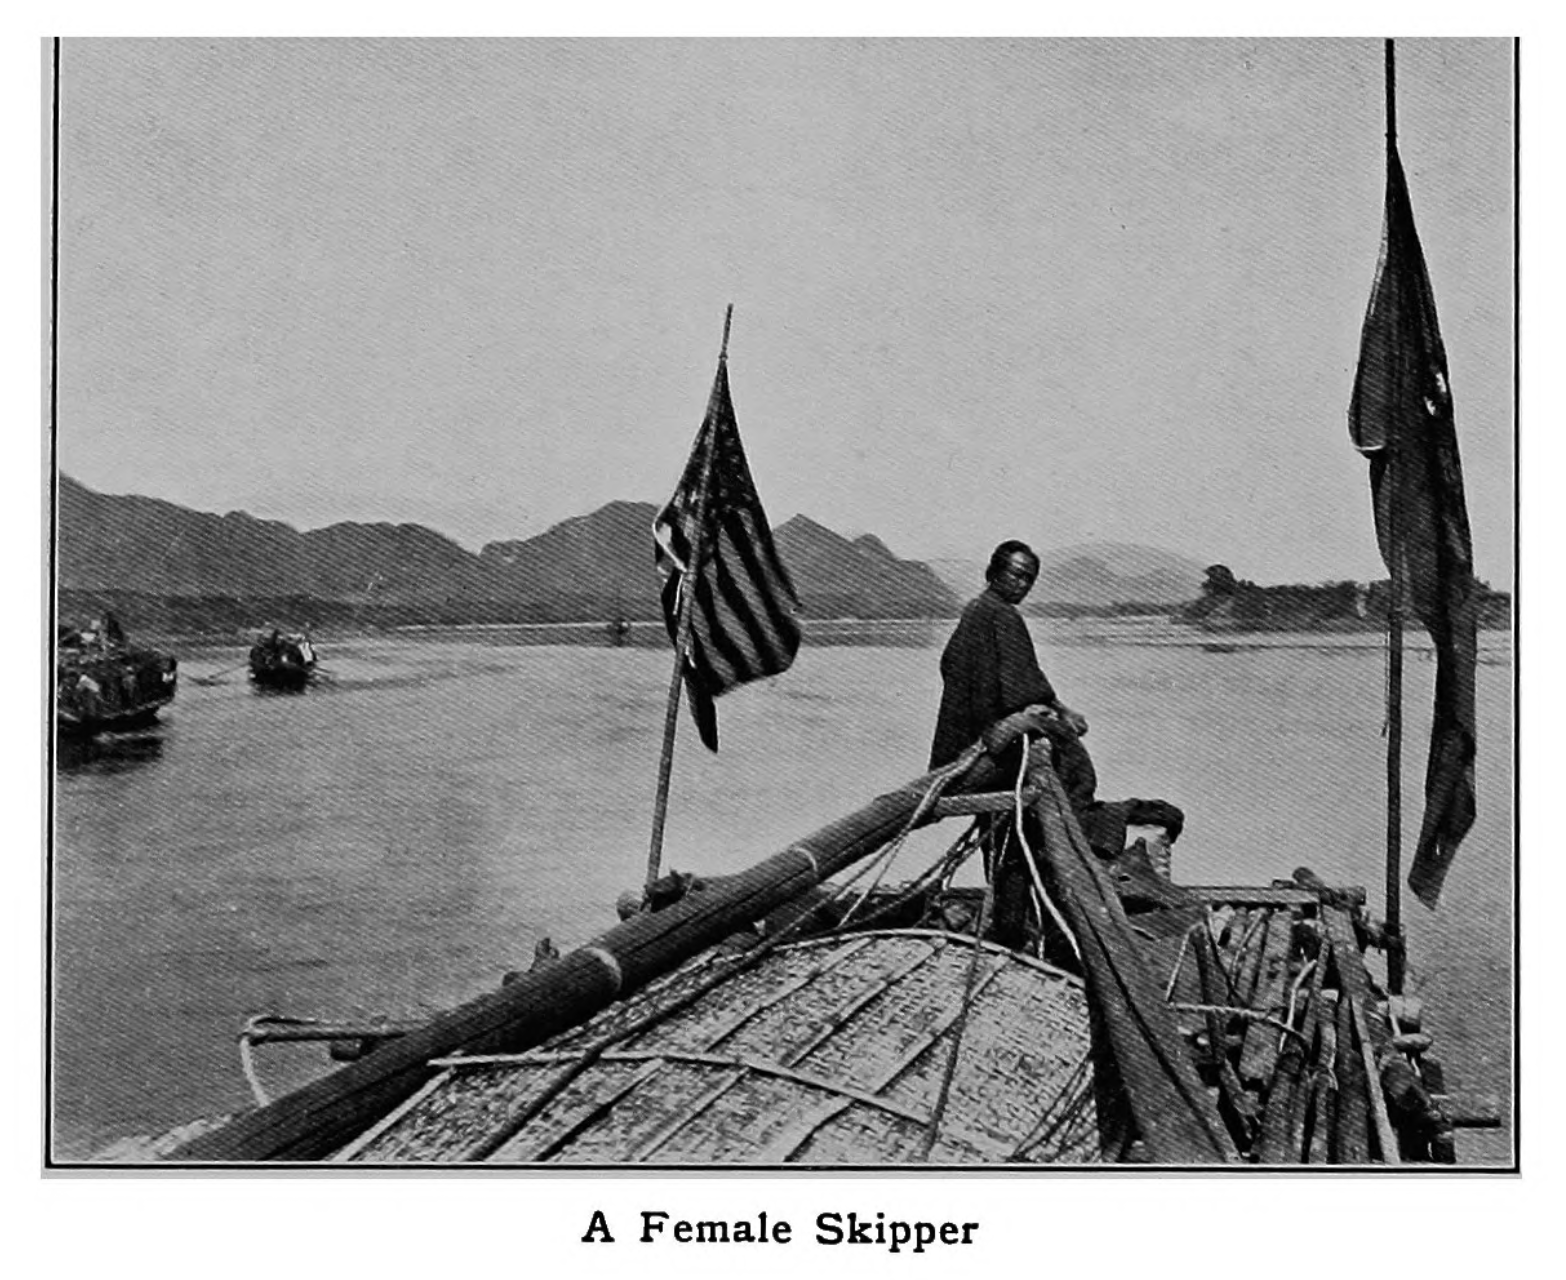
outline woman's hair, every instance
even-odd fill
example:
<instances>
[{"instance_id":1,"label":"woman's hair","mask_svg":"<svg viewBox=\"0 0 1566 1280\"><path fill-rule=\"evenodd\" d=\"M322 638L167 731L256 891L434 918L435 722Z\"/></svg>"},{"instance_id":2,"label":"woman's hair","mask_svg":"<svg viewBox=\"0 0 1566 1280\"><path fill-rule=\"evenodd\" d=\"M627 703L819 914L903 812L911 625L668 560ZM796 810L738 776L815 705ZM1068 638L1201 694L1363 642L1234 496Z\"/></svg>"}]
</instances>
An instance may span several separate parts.
<instances>
[{"instance_id":1,"label":"woman's hair","mask_svg":"<svg viewBox=\"0 0 1566 1280\"><path fill-rule=\"evenodd\" d=\"M1001 542L993 551L985 574L987 582L992 582L1007 565L1012 555L1019 552L1024 553L1032 562L1036 571L1040 566L1040 558L1029 545L1019 540L1012 539Z\"/></svg>"}]
</instances>

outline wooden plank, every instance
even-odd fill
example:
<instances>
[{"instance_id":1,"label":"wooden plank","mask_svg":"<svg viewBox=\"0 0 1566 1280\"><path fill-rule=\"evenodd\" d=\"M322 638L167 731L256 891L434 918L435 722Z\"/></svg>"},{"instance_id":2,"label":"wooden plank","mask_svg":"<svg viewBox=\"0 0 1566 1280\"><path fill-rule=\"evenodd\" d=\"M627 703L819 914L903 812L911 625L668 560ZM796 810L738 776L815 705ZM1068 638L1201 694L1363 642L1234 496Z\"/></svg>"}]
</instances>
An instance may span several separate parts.
<instances>
[{"instance_id":1,"label":"wooden plank","mask_svg":"<svg viewBox=\"0 0 1566 1280\"><path fill-rule=\"evenodd\" d=\"M1256 994L1251 1003L1251 1009L1276 1017L1281 1016L1286 1007L1286 993L1289 979L1288 964L1292 941L1293 913L1277 909L1269 922L1268 933L1257 979ZM1246 1031L1239 1068L1240 1079L1248 1085L1269 1082L1278 1056L1278 1031L1261 1023L1252 1023Z\"/></svg>"},{"instance_id":2,"label":"wooden plank","mask_svg":"<svg viewBox=\"0 0 1566 1280\"><path fill-rule=\"evenodd\" d=\"M1316 959L1301 1023L1302 1045L1294 1046L1300 1055L1299 1069L1302 1073L1318 1049L1318 1030L1323 1008L1322 992L1331 954L1330 943L1323 942ZM1304 1162L1309 1138L1305 1125L1314 1091L1313 1083L1307 1077L1296 1093L1289 1117L1288 1138L1288 1152L1291 1159Z\"/></svg>"},{"instance_id":3,"label":"wooden plank","mask_svg":"<svg viewBox=\"0 0 1566 1280\"><path fill-rule=\"evenodd\" d=\"M1336 1063L1335 1072L1338 1083L1338 1095L1332 1141L1329 1147L1329 1158L1334 1164L1363 1165L1370 1162L1368 1127L1369 1102L1362 1060L1354 1045L1353 1018L1349 995L1340 988L1335 1016Z\"/></svg>"},{"instance_id":4,"label":"wooden plank","mask_svg":"<svg viewBox=\"0 0 1566 1280\"><path fill-rule=\"evenodd\" d=\"M1235 909L1221 933L1221 940L1214 940L1219 949L1219 955L1225 975L1234 970L1241 949L1247 936L1251 918L1252 910L1243 906Z\"/></svg>"},{"instance_id":5,"label":"wooden plank","mask_svg":"<svg viewBox=\"0 0 1566 1280\"><path fill-rule=\"evenodd\" d=\"M1341 908L1322 904L1320 918L1333 947L1343 998L1348 1001L1365 1071L1371 1116L1382 1159L1386 1164L1401 1164L1401 1155L1390 1121L1378 1065L1381 1055L1388 1047L1388 1032L1378 1019L1370 1016L1370 982L1365 972L1350 916Z\"/></svg>"},{"instance_id":6,"label":"wooden plank","mask_svg":"<svg viewBox=\"0 0 1566 1280\"><path fill-rule=\"evenodd\" d=\"M1338 995L1336 989L1322 991L1321 998L1324 1002L1318 1021L1320 1040L1313 1066L1315 1084L1310 1134L1305 1156L1306 1164L1319 1166L1329 1162L1329 1153L1336 1124L1337 1089L1334 1068L1337 1057L1337 1041L1336 1026Z\"/></svg>"},{"instance_id":7,"label":"wooden plank","mask_svg":"<svg viewBox=\"0 0 1566 1280\"><path fill-rule=\"evenodd\" d=\"M1296 1090L1299 1086L1298 1063L1292 1055L1284 1054L1278 1058L1272 1079L1268 1083L1260 1130L1255 1146L1255 1160L1261 1164L1275 1164L1292 1163L1287 1154L1287 1133Z\"/></svg>"},{"instance_id":8,"label":"wooden plank","mask_svg":"<svg viewBox=\"0 0 1566 1280\"><path fill-rule=\"evenodd\" d=\"M1371 1114L1382 1161L1390 1165L1400 1165L1401 1157L1396 1136L1391 1125L1377 1067L1377 1059L1369 1036L1364 1008L1359 1001L1348 996L1355 1033L1361 1050L1368 1084L1367 1089L1371 1105Z\"/></svg>"},{"instance_id":9,"label":"wooden plank","mask_svg":"<svg viewBox=\"0 0 1566 1280\"><path fill-rule=\"evenodd\" d=\"M1274 911L1266 908L1257 908L1253 915L1250 938L1245 940L1234 982L1235 998L1247 1007L1253 1007L1257 984L1258 974L1261 970L1266 941Z\"/></svg>"},{"instance_id":10,"label":"wooden plank","mask_svg":"<svg viewBox=\"0 0 1566 1280\"><path fill-rule=\"evenodd\" d=\"M1240 1123L1247 1141L1258 1117L1254 1098L1246 1091L1229 1059L1225 1025L1217 1013L1209 1009L1205 1016L1210 1049L1218 1075L1220 1094ZM1228 997L1217 951L1206 927L1199 927L1192 932L1193 943L1204 1003L1214 1007L1226 1003Z\"/></svg>"},{"instance_id":11,"label":"wooden plank","mask_svg":"<svg viewBox=\"0 0 1566 1280\"><path fill-rule=\"evenodd\" d=\"M1183 891L1203 901L1214 904L1226 904L1235 906L1281 908L1314 906L1321 900L1317 892L1295 886L1181 885ZM1357 887L1339 887L1335 892L1347 895L1346 901L1362 905L1365 899L1365 889Z\"/></svg>"},{"instance_id":12,"label":"wooden plank","mask_svg":"<svg viewBox=\"0 0 1566 1280\"><path fill-rule=\"evenodd\" d=\"M1284 1036L1284 1045L1275 1053L1275 1067L1268 1092L1257 1149L1257 1162L1272 1164L1299 1162L1303 1156L1303 1124L1311 1093L1310 1081L1302 1079L1304 1065L1314 1044L1315 1019L1320 1007L1319 997L1326 968L1327 952L1322 950L1311 971L1304 1005L1292 1011L1291 1026L1298 1018L1299 1036Z\"/></svg>"}]
</instances>

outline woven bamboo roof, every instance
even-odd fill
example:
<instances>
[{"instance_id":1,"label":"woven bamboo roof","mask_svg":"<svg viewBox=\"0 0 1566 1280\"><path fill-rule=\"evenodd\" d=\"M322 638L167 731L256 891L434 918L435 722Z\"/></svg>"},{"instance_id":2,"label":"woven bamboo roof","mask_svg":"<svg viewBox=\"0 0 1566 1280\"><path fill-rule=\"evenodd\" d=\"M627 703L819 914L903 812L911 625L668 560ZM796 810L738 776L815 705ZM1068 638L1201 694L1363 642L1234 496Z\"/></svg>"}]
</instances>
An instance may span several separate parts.
<instances>
[{"instance_id":1,"label":"woven bamboo roof","mask_svg":"<svg viewBox=\"0 0 1566 1280\"><path fill-rule=\"evenodd\" d=\"M939 1107L942 1119L927 1161L937 1164L1079 1162L1098 1158L1086 1000L1080 979L1025 956L936 930L893 930L828 937L779 948L755 959L710 952L572 1031L519 1055L449 1059L417 1095L337 1155L337 1159L377 1163L490 1161L508 1163L878 1166L923 1162L930 1119ZM944 1107L939 1101L954 1046L958 1051Z\"/></svg>"}]
</instances>

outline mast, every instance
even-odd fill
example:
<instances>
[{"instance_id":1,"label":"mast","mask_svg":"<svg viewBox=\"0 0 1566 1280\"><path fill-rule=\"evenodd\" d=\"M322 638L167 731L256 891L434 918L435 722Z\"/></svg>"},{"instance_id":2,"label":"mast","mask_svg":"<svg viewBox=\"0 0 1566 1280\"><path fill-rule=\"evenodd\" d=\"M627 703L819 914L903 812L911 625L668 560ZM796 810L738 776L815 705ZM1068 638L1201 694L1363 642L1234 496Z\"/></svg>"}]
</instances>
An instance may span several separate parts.
<instances>
[{"instance_id":1,"label":"mast","mask_svg":"<svg viewBox=\"0 0 1566 1280\"><path fill-rule=\"evenodd\" d=\"M1404 565L1401 542L1400 513L1403 474L1401 430L1389 430L1386 439L1387 454L1383 482L1387 487L1387 534L1389 569L1387 699L1387 763L1385 918L1388 993L1398 995L1403 992L1405 955L1401 921L1401 776ZM1397 161L1394 40L1385 40L1386 137L1388 177ZM1401 376L1396 332L1391 343L1394 392L1390 402L1395 406L1400 403L1396 382ZM1392 307L1392 321L1395 327L1400 309ZM1389 222L1388 235L1395 233Z\"/></svg>"},{"instance_id":2,"label":"mast","mask_svg":"<svg viewBox=\"0 0 1566 1280\"><path fill-rule=\"evenodd\" d=\"M697 575L705 548L706 506L711 475L720 379L715 376L706 416L701 476L694 511L694 532L690 539L691 548L682 578L680 592L681 601L673 668L669 688L645 884L650 887L659 874L681 685L692 629L692 614ZM719 374L724 370L733 311L732 302L726 310L719 360Z\"/></svg>"}]
</instances>

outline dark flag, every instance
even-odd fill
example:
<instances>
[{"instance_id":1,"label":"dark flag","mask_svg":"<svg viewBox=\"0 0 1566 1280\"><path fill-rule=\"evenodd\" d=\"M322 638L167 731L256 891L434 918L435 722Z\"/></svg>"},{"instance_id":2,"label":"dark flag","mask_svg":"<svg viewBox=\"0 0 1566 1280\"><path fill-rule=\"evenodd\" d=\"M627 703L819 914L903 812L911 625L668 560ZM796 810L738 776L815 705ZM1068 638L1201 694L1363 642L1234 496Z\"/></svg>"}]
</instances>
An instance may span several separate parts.
<instances>
[{"instance_id":1,"label":"dark flag","mask_svg":"<svg viewBox=\"0 0 1566 1280\"><path fill-rule=\"evenodd\" d=\"M720 361L706 416L675 494L654 521L655 559L663 579L662 602L670 637L677 643L682 593L686 590L705 469L706 493L684 681L691 709L704 745L717 751L715 698L740 684L787 670L799 648L798 603L790 578L780 559L746 461L730 398L725 360Z\"/></svg>"},{"instance_id":2,"label":"dark flag","mask_svg":"<svg viewBox=\"0 0 1566 1280\"><path fill-rule=\"evenodd\" d=\"M1382 247L1362 339L1349 416L1352 441L1369 459L1375 521L1382 555L1391 571L1396 553L1413 607L1434 641L1437 663L1432 734L1425 786L1425 812L1408 882L1421 901L1434 908L1456 848L1474 820L1476 606L1471 545L1446 362L1431 288L1397 151L1389 147ZM1395 504L1395 549L1392 531Z\"/></svg>"}]
</instances>

